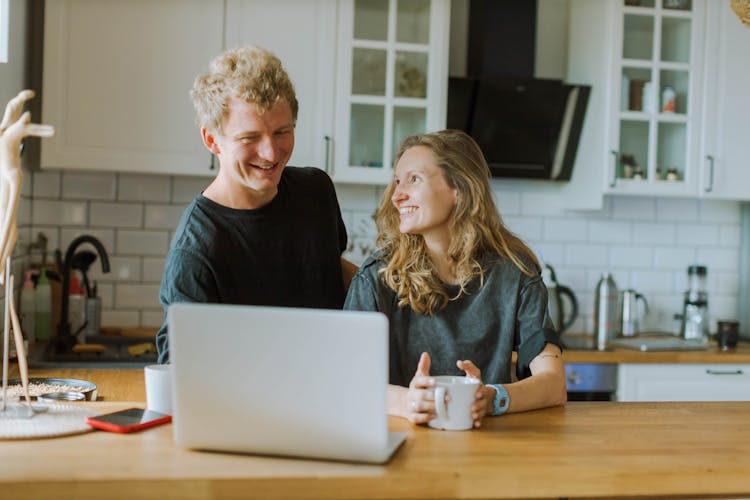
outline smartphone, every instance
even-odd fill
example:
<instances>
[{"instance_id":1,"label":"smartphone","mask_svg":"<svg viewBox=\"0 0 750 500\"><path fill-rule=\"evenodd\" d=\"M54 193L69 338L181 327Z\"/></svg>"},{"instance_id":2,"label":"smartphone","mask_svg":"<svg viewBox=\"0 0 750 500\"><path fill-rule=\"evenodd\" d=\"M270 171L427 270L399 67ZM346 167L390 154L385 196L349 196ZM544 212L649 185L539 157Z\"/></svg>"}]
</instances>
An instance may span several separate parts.
<instances>
[{"instance_id":1,"label":"smartphone","mask_svg":"<svg viewBox=\"0 0 750 500\"><path fill-rule=\"evenodd\" d=\"M162 424L167 423L172 421L172 416L153 411L137 408L130 408L115 412L86 418L86 424L97 429L113 432L122 433L127 433Z\"/></svg>"}]
</instances>

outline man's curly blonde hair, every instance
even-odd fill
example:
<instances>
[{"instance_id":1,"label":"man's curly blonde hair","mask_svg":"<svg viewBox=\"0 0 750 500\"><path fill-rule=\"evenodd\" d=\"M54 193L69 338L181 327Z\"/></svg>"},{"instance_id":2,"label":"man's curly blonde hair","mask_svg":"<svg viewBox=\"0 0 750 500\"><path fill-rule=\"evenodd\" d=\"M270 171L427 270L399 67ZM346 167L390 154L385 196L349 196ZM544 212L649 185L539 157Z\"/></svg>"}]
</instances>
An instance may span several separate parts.
<instances>
[{"instance_id":1,"label":"man's curly blonde hair","mask_svg":"<svg viewBox=\"0 0 750 500\"><path fill-rule=\"evenodd\" d=\"M387 286L396 292L399 306L407 306L421 314L432 315L466 292L471 279L478 278L481 287L484 278L483 257L490 252L512 262L522 273L531 276L539 272L539 263L532 251L522 240L506 228L493 200L490 184L490 170L479 147L473 139L463 132L455 130L444 130L438 132L413 135L404 139L396 156L396 163L409 148L422 145L430 150L448 185L457 191L457 203L450 215L449 226L451 237L448 256L455 264L459 287L458 295L451 297L440 279L428 254L424 238L417 234L406 234L399 231L400 214L391 199L396 187L395 179L385 190L376 218L378 233L377 245L384 253L385 265L378 271Z\"/></svg>"},{"instance_id":2,"label":"man's curly blonde hair","mask_svg":"<svg viewBox=\"0 0 750 500\"><path fill-rule=\"evenodd\" d=\"M278 58L270 52L257 46L246 46L229 50L221 54L211 61L208 72L199 75L195 78L191 96L196 113L196 123L210 131L221 131L222 124L227 111L227 100L231 97L236 97L254 104L260 113L272 108L279 100L289 104L295 123L297 118L298 104L293 84Z\"/></svg>"}]
</instances>

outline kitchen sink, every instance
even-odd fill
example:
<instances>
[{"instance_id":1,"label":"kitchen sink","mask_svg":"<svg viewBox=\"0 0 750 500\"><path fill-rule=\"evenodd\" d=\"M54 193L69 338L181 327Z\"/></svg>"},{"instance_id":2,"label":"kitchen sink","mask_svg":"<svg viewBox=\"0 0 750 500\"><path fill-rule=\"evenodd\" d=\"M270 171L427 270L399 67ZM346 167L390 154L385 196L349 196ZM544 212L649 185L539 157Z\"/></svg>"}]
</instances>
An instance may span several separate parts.
<instances>
[{"instance_id":1,"label":"kitchen sink","mask_svg":"<svg viewBox=\"0 0 750 500\"><path fill-rule=\"evenodd\" d=\"M87 343L103 345L105 349L98 352L56 352L50 342L38 342L29 349L28 362L30 368L140 368L157 362L157 355L153 337L131 337L104 335L88 336ZM131 349L136 355L128 350L134 346L138 346L142 349Z\"/></svg>"}]
</instances>

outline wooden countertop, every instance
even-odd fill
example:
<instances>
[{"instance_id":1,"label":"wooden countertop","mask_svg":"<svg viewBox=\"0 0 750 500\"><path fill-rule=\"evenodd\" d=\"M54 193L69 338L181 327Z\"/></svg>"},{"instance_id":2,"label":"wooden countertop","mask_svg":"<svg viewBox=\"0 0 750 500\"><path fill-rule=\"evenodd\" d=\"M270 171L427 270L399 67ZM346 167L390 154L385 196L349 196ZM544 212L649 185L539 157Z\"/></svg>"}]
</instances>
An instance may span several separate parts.
<instances>
[{"instance_id":1,"label":"wooden countertop","mask_svg":"<svg viewBox=\"0 0 750 500\"><path fill-rule=\"evenodd\" d=\"M605 351L587 350L565 350L563 354L564 363L609 363L613 364L630 363L682 363L705 364L717 363L722 364L745 364L750 363L750 342L740 342L735 350L720 351L715 343L711 343L708 349L696 351L664 351L644 352L622 348Z\"/></svg>"},{"instance_id":2,"label":"wooden countertop","mask_svg":"<svg viewBox=\"0 0 750 500\"><path fill-rule=\"evenodd\" d=\"M412 426L403 419L389 418L390 430L411 431L407 440L388 465L380 466L191 451L174 447L170 424L127 436L99 431L53 439L2 442L3 466L0 470L0 488L5 496L21 498L210 498L251 496L261 498L531 498L644 496L737 497L750 495L750 425L750 402L718 403L605 403L577 402L566 406L487 419L484 429L464 432L439 431ZM87 403L103 412L124 406L128 403Z\"/></svg>"}]
</instances>

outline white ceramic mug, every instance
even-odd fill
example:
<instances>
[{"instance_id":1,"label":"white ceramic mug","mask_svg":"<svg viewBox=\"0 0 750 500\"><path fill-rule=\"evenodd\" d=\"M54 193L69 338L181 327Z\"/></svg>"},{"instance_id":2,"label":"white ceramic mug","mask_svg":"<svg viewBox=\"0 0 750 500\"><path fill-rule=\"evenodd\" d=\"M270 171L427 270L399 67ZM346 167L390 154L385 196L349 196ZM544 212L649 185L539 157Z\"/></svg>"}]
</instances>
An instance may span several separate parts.
<instances>
[{"instance_id":1,"label":"white ceramic mug","mask_svg":"<svg viewBox=\"0 0 750 500\"><path fill-rule=\"evenodd\" d=\"M149 365L144 368L145 380L147 409L168 415L172 415L172 392L171 387L172 381L171 366L167 364L163 365Z\"/></svg>"},{"instance_id":2,"label":"white ceramic mug","mask_svg":"<svg viewBox=\"0 0 750 500\"><path fill-rule=\"evenodd\" d=\"M474 378L459 376L436 376L435 402L437 417L430 421L428 425L433 428L448 430L465 430L473 428L473 419L471 413L471 407L475 400L476 394L481 382ZM446 395L450 396L450 400L446 402Z\"/></svg>"}]
</instances>

